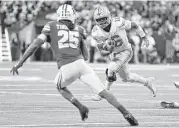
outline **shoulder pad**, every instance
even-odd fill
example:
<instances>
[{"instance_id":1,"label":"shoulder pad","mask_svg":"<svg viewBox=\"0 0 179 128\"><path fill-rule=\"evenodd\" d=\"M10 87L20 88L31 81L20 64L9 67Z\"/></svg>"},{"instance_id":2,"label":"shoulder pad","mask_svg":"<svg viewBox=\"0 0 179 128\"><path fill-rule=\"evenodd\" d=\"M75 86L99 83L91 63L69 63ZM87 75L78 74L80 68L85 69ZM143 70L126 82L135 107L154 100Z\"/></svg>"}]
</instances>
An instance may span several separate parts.
<instances>
[{"instance_id":1,"label":"shoulder pad","mask_svg":"<svg viewBox=\"0 0 179 128\"><path fill-rule=\"evenodd\" d=\"M122 27L125 26L125 19L121 17L114 17L113 19L112 17L113 23L114 21L116 25L117 24L118 27Z\"/></svg>"}]
</instances>

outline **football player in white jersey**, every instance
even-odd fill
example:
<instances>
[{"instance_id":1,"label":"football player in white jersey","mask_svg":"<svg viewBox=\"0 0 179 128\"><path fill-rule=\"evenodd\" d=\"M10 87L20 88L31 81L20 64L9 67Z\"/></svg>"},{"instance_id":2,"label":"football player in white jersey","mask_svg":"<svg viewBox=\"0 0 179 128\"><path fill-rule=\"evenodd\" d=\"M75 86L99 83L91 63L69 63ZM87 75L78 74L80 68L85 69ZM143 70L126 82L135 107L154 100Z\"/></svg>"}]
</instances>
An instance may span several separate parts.
<instances>
[{"instance_id":1,"label":"football player in white jersey","mask_svg":"<svg viewBox=\"0 0 179 128\"><path fill-rule=\"evenodd\" d=\"M132 57L133 53L130 43L128 41L126 30L134 29L139 35L143 40L142 46L143 48L147 48L149 44L147 37L142 28L134 22L133 21L125 20L124 18L120 17L116 17L112 18L109 9L105 6L100 6L95 10L94 15L94 19L97 25L93 27L92 32L92 36L97 42L97 46L103 56L109 56L110 60L110 62L106 70L106 81L105 86L109 91L110 87L115 80L116 82L116 73L121 77L123 82L134 82L142 84L148 88L152 92L154 97L156 96L156 89L152 82L154 78L155 77L145 78L134 73L131 73L128 67L128 63ZM101 100L101 97L97 95L96 95L91 98L96 101Z\"/></svg>"}]
</instances>

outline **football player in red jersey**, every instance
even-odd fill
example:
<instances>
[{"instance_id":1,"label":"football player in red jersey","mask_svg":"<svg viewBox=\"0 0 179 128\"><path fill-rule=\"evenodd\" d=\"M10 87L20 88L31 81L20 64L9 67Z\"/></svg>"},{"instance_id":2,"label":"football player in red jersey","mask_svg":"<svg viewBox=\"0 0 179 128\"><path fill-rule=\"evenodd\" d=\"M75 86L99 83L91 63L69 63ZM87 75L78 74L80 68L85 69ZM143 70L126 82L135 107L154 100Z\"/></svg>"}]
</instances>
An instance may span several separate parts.
<instances>
[{"instance_id":1,"label":"football player in red jersey","mask_svg":"<svg viewBox=\"0 0 179 128\"><path fill-rule=\"evenodd\" d=\"M69 85L77 79L79 79L88 85L92 87L93 91L108 101L112 105L121 112L126 120L132 125L138 125L138 122L126 108L118 102L116 98L112 94L106 90L104 86L94 71L84 60L88 60L88 54L86 45L84 41L86 37L86 32L82 27L75 24L76 14L75 16L75 11L71 5L63 4L65 5L61 5L57 11L57 21L53 21L46 24L43 29L42 32L27 49L22 58L12 69L11 71L13 74L18 74L18 70L23 64L28 57L31 56L34 51L47 40L50 41L50 44L55 54L58 65L59 70L56 76L55 81L58 90L65 99L66 99L79 109L80 114L83 121L88 118L89 109L84 105L76 98L72 94L67 87Z\"/></svg>"}]
</instances>

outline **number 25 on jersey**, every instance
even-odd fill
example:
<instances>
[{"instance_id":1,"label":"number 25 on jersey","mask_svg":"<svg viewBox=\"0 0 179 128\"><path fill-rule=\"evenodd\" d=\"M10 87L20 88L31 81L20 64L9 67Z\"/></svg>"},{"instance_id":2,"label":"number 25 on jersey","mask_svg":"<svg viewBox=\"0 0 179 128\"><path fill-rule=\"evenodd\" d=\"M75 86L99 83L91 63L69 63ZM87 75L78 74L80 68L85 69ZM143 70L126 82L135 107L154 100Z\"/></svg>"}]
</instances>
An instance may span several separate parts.
<instances>
[{"instance_id":1,"label":"number 25 on jersey","mask_svg":"<svg viewBox=\"0 0 179 128\"><path fill-rule=\"evenodd\" d=\"M79 32L75 31L60 30L58 32L58 36L61 37L59 41L58 42L58 47L61 48L65 48L69 47L73 48L77 48L79 43Z\"/></svg>"}]
</instances>

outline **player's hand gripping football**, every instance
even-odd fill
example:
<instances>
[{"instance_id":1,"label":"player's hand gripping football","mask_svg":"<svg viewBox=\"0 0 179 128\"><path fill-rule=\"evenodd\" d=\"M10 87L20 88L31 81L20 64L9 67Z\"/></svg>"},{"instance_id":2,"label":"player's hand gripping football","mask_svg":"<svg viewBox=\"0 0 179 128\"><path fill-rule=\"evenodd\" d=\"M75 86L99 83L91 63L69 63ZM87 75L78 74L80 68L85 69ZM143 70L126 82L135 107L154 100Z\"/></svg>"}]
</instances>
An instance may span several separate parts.
<instances>
[{"instance_id":1,"label":"player's hand gripping football","mask_svg":"<svg viewBox=\"0 0 179 128\"><path fill-rule=\"evenodd\" d=\"M13 73L13 75L17 74L18 75L19 74L18 70L22 65L21 66L18 62L16 65L14 65L10 71L10 73Z\"/></svg>"},{"instance_id":2,"label":"player's hand gripping football","mask_svg":"<svg viewBox=\"0 0 179 128\"><path fill-rule=\"evenodd\" d=\"M114 41L110 39L106 40L106 41L103 47L108 51L109 51L111 54L113 50L115 46L115 45Z\"/></svg>"},{"instance_id":3,"label":"player's hand gripping football","mask_svg":"<svg viewBox=\"0 0 179 128\"><path fill-rule=\"evenodd\" d=\"M148 49L149 45L149 41L147 37L148 36L144 36L143 38L142 36L142 42L141 49L146 50Z\"/></svg>"}]
</instances>

